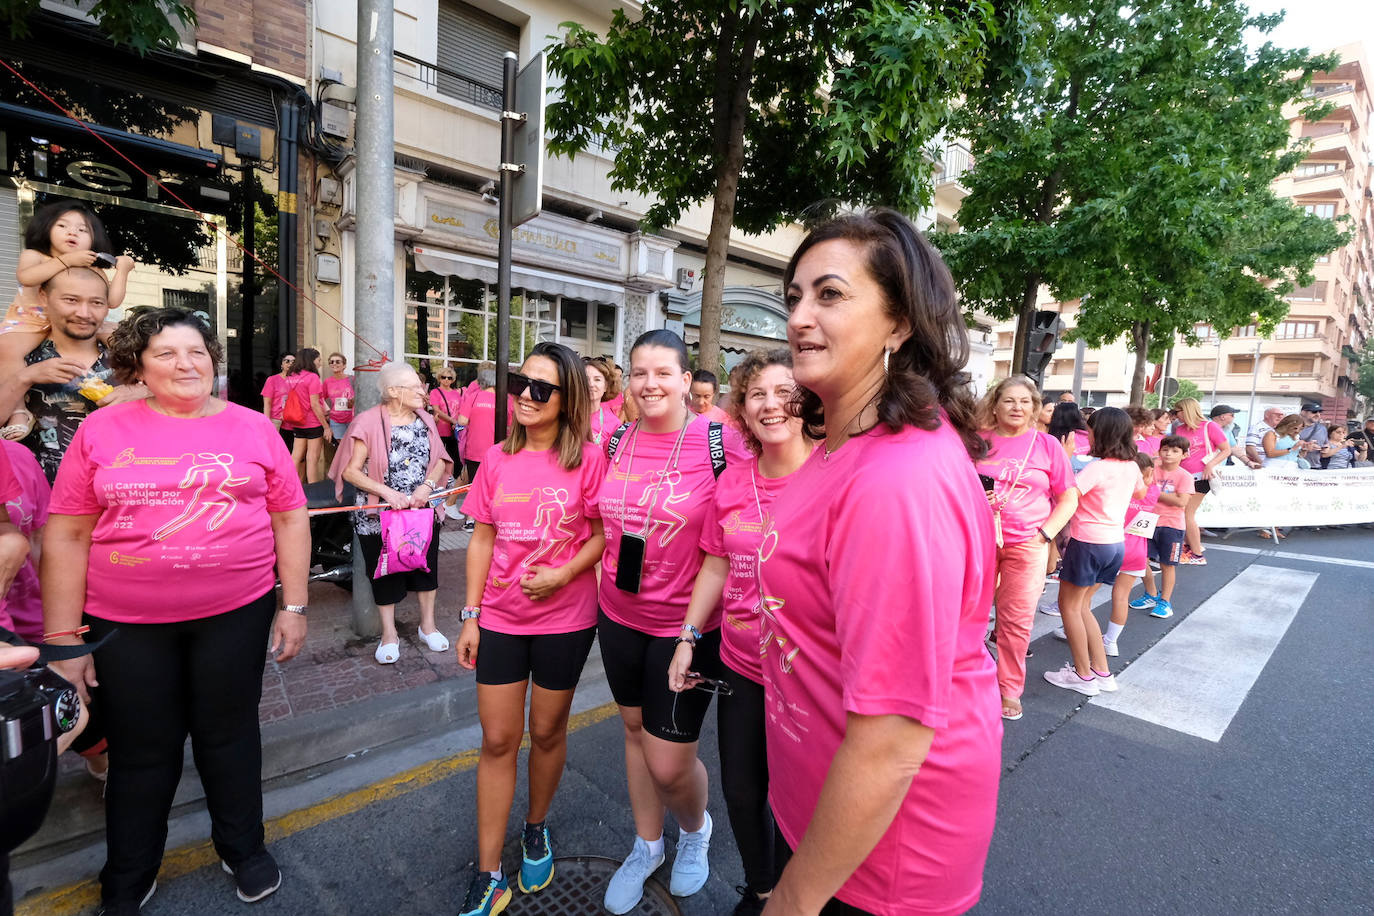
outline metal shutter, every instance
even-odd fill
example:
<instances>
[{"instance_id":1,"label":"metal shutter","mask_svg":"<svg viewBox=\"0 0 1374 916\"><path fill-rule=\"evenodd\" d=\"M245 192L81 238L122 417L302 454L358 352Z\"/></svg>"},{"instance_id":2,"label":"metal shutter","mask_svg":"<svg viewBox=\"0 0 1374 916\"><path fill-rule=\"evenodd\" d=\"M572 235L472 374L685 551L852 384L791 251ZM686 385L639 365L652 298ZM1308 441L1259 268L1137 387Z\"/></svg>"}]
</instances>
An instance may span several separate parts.
<instances>
[{"instance_id":1,"label":"metal shutter","mask_svg":"<svg viewBox=\"0 0 1374 916\"><path fill-rule=\"evenodd\" d=\"M444 69L458 73L472 81L499 89L502 83L502 58L507 51L519 53L520 28L459 0L440 0L438 10L437 41L437 64ZM472 99L472 87L440 72L437 79L439 93L457 98Z\"/></svg>"},{"instance_id":2,"label":"metal shutter","mask_svg":"<svg viewBox=\"0 0 1374 916\"><path fill-rule=\"evenodd\" d=\"M20 226L18 195L16 189L12 188L0 188L0 307L7 308L14 299L18 289L16 277L17 262L22 244L22 234Z\"/></svg>"}]
</instances>

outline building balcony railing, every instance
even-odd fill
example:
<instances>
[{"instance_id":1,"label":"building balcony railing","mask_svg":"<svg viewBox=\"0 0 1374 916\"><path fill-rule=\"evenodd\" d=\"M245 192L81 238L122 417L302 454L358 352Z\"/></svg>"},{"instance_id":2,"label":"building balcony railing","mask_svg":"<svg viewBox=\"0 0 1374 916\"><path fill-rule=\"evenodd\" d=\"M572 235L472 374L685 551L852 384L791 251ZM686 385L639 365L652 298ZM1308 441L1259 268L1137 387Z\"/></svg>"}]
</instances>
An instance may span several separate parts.
<instances>
[{"instance_id":1,"label":"building balcony railing","mask_svg":"<svg viewBox=\"0 0 1374 916\"><path fill-rule=\"evenodd\" d=\"M486 84L432 62L428 62L398 51L394 55L395 61L394 72L415 80L423 85L425 89L435 91L439 94L498 112L502 109L502 88Z\"/></svg>"},{"instance_id":2,"label":"building balcony railing","mask_svg":"<svg viewBox=\"0 0 1374 916\"><path fill-rule=\"evenodd\" d=\"M962 183L960 179L971 168L971 156L968 149L958 144L950 144L945 147L941 156L942 169L937 184Z\"/></svg>"}]
</instances>

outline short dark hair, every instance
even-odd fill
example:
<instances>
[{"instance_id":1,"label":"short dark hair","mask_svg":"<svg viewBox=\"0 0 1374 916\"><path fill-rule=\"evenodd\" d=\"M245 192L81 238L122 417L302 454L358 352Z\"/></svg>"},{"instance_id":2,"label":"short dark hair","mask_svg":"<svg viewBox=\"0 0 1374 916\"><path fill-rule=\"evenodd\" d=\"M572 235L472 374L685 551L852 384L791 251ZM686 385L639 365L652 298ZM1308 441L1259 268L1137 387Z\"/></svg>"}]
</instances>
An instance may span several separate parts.
<instances>
[{"instance_id":1,"label":"short dark hair","mask_svg":"<svg viewBox=\"0 0 1374 916\"><path fill-rule=\"evenodd\" d=\"M288 376L307 371L319 375L318 363L320 356L320 352L316 348L306 347L301 349L296 354L292 366L287 372Z\"/></svg>"},{"instance_id":2,"label":"short dark hair","mask_svg":"<svg viewBox=\"0 0 1374 916\"><path fill-rule=\"evenodd\" d=\"M1139 452L1134 440L1134 426L1125 411L1115 407L1105 407L1094 411L1091 457L1132 461Z\"/></svg>"},{"instance_id":3,"label":"short dark hair","mask_svg":"<svg viewBox=\"0 0 1374 916\"><path fill-rule=\"evenodd\" d=\"M1061 441L1074 431L1086 431L1088 427L1086 421L1077 405L1072 402L1060 402L1055 405L1047 430L1048 434Z\"/></svg>"},{"instance_id":4,"label":"short dark hair","mask_svg":"<svg viewBox=\"0 0 1374 916\"><path fill-rule=\"evenodd\" d=\"M885 380L877 398L878 421L894 432L908 426L926 430L938 429L944 414L972 457L981 458L987 446L978 433L975 402L969 386L970 376L965 370L970 350L968 332L950 271L934 247L904 215L889 209L880 208L835 218L810 231L793 254L784 272L783 287L789 291L800 261L815 245L841 239L863 250L865 270L882 292L884 312L909 330L908 338L889 358ZM824 438L826 420L819 396L799 386L797 400L790 409L802 418L807 435L815 439Z\"/></svg>"},{"instance_id":5,"label":"short dark hair","mask_svg":"<svg viewBox=\"0 0 1374 916\"><path fill-rule=\"evenodd\" d=\"M1155 418L1151 410L1137 405L1131 405L1124 408L1130 418L1135 426L1140 427L1153 424Z\"/></svg>"},{"instance_id":6,"label":"short dark hair","mask_svg":"<svg viewBox=\"0 0 1374 916\"><path fill-rule=\"evenodd\" d=\"M634 352L644 347L661 347L673 350L677 354L679 367L684 372L688 371L689 358L685 342L677 333L666 329L654 329L641 334L634 342L630 351L632 363Z\"/></svg>"},{"instance_id":7,"label":"short dark hair","mask_svg":"<svg viewBox=\"0 0 1374 916\"><path fill-rule=\"evenodd\" d=\"M66 267L41 283L39 289L45 293L50 292L52 284L60 278L71 276L88 276L98 279L103 285L108 296L109 286L109 280L100 269L92 267Z\"/></svg>"},{"instance_id":8,"label":"short dark hair","mask_svg":"<svg viewBox=\"0 0 1374 916\"><path fill-rule=\"evenodd\" d=\"M107 361L119 382L129 385L135 381L143 353L153 337L170 327L187 326L199 332L213 362L217 365L223 362L224 354L223 347L209 325L193 311L176 308L145 308L133 312L119 324L109 337Z\"/></svg>"},{"instance_id":9,"label":"short dark hair","mask_svg":"<svg viewBox=\"0 0 1374 916\"><path fill-rule=\"evenodd\" d=\"M1180 435L1170 435L1162 438L1159 445L1161 451L1164 447L1179 449L1186 455L1190 450L1191 445L1188 439Z\"/></svg>"},{"instance_id":10,"label":"short dark hair","mask_svg":"<svg viewBox=\"0 0 1374 916\"><path fill-rule=\"evenodd\" d=\"M739 430L746 445L754 454L761 454L762 449L761 444L743 420L743 408L748 388L752 380L765 369L775 365L785 366L790 370L792 366L792 358L790 349L786 347L752 350L732 370L732 388L730 394L730 400L733 414L739 419Z\"/></svg>"},{"instance_id":11,"label":"short dark hair","mask_svg":"<svg viewBox=\"0 0 1374 916\"><path fill-rule=\"evenodd\" d=\"M1147 470L1152 470L1154 465L1153 458L1149 454L1142 452L1138 452L1135 459L1137 465L1143 472Z\"/></svg>"},{"instance_id":12,"label":"short dark hair","mask_svg":"<svg viewBox=\"0 0 1374 916\"><path fill-rule=\"evenodd\" d=\"M703 369L698 369L692 372L692 383L702 382L711 384L714 391L719 391L719 382L717 376L713 372Z\"/></svg>"},{"instance_id":13,"label":"short dark hair","mask_svg":"<svg viewBox=\"0 0 1374 916\"><path fill-rule=\"evenodd\" d=\"M91 250L100 253L113 253L113 247L100 220L88 205L74 200L59 200L44 205L34 213L24 231L23 242L25 248L48 253L51 249L50 237L53 226L63 214L74 211L80 213L86 221L91 235Z\"/></svg>"}]
</instances>

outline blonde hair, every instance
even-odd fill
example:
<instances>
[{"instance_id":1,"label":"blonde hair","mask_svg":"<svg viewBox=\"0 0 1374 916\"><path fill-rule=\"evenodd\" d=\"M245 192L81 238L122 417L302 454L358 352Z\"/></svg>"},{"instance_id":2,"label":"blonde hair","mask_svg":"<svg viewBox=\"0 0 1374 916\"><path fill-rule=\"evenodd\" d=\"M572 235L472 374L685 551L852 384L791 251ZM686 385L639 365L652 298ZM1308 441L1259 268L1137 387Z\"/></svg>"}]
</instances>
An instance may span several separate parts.
<instances>
[{"instance_id":1,"label":"blonde hair","mask_svg":"<svg viewBox=\"0 0 1374 916\"><path fill-rule=\"evenodd\" d=\"M1299 414L1289 414L1282 418L1274 427L1275 434L1280 436L1295 435L1302 430L1305 425L1305 419ZM1289 429L1292 432L1284 432Z\"/></svg>"},{"instance_id":2,"label":"blonde hair","mask_svg":"<svg viewBox=\"0 0 1374 916\"><path fill-rule=\"evenodd\" d=\"M996 426L995 407L1007 388L1017 386L1026 388L1031 394L1033 404L1029 426L1035 428L1043 403L1041 393L1033 381L1023 375L1012 375L1005 379L995 382L987 391L977 408L977 421L979 429L990 429Z\"/></svg>"},{"instance_id":3,"label":"blonde hair","mask_svg":"<svg viewBox=\"0 0 1374 916\"><path fill-rule=\"evenodd\" d=\"M1189 429L1196 429L1204 424L1206 419L1197 400L1193 398L1181 398L1173 404L1173 409L1177 412L1179 420Z\"/></svg>"}]
</instances>

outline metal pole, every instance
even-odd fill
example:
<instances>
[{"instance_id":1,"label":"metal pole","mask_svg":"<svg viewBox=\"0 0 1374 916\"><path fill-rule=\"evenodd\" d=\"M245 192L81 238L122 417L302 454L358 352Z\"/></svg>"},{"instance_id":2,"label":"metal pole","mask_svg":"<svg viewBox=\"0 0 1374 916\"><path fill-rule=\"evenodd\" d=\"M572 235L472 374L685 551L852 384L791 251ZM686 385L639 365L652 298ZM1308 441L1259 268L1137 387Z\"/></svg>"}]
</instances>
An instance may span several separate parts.
<instances>
[{"instance_id":1,"label":"metal pole","mask_svg":"<svg viewBox=\"0 0 1374 916\"><path fill-rule=\"evenodd\" d=\"M1216 407L1217 401L1221 358L1222 356L1222 340L1218 335L1217 342L1217 351L1216 362L1214 368L1214 381L1210 407Z\"/></svg>"},{"instance_id":2,"label":"metal pole","mask_svg":"<svg viewBox=\"0 0 1374 916\"><path fill-rule=\"evenodd\" d=\"M510 315L514 172L517 167L513 162L516 116L514 112L517 69L517 54L507 51L503 60L503 109L501 123L498 264L498 281L495 416L495 440L501 443L507 436L507 396L508 388L507 371L510 360L509 338L511 325Z\"/></svg>"},{"instance_id":3,"label":"metal pole","mask_svg":"<svg viewBox=\"0 0 1374 916\"><path fill-rule=\"evenodd\" d=\"M1075 359L1072 382L1072 389L1075 401L1081 403L1082 399L1083 365L1086 352L1086 345L1084 340L1080 339L1076 342Z\"/></svg>"},{"instance_id":4,"label":"metal pole","mask_svg":"<svg viewBox=\"0 0 1374 916\"><path fill-rule=\"evenodd\" d=\"M1262 338L1257 337L1252 369L1252 384L1248 409L1247 424L1247 428L1254 425L1254 421L1256 405L1257 382L1260 362L1260 350L1262 342Z\"/></svg>"},{"instance_id":5,"label":"metal pole","mask_svg":"<svg viewBox=\"0 0 1374 916\"><path fill-rule=\"evenodd\" d=\"M355 404L360 411L380 402L375 373L360 370L382 356L373 347L390 351L394 338L394 276L395 246L394 223L394 139L393 12L394 0L358 0L357 55L358 86L357 99L355 194L356 201L355 322L354 366L359 370ZM357 635L367 638L380 635L380 619L372 599L370 581L355 537L354 542L352 626Z\"/></svg>"},{"instance_id":6,"label":"metal pole","mask_svg":"<svg viewBox=\"0 0 1374 916\"><path fill-rule=\"evenodd\" d=\"M253 383L254 353L256 317L255 312L255 261L245 253L242 258L241 301L239 336L238 340L240 385L250 393L254 387ZM244 247L249 252L256 252L254 193L254 171L251 160L244 160L242 166L243 222L241 235ZM278 360L278 354L273 353L268 356L270 372L280 371L273 361ZM268 333L269 340L275 343L275 334Z\"/></svg>"},{"instance_id":7,"label":"metal pole","mask_svg":"<svg viewBox=\"0 0 1374 916\"><path fill-rule=\"evenodd\" d=\"M1160 391L1159 407L1167 409L1169 405L1166 403L1167 397L1167 382L1171 376L1173 353L1172 345L1166 352L1164 368L1160 382L1159 393Z\"/></svg>"}]
</instances>

